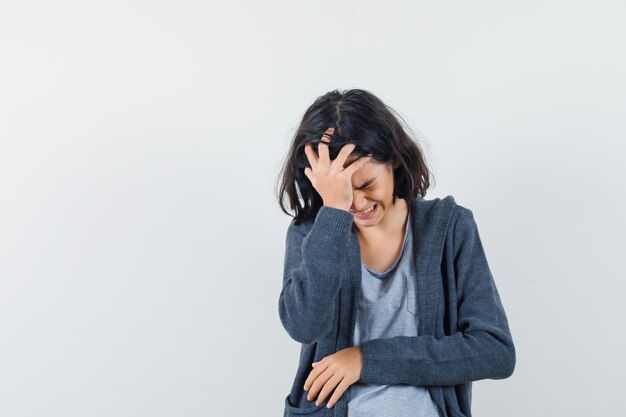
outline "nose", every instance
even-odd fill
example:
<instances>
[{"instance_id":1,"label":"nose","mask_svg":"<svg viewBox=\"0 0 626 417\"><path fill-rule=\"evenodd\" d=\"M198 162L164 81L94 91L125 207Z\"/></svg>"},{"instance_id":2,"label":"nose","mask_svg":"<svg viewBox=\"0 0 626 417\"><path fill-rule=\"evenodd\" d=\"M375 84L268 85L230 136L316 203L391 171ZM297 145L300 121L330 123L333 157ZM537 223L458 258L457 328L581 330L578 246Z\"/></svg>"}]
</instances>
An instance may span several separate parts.
<instances>
[{"instance_id":1,"label":"nose","mask_svg":"<svg viewBox=\"0 0 626 417\"><path fill-rule=\"evenodd\" d=\"M369 203L365 197L365 193L361 190L355 190L353 196L353 200L352 209L355 211L359 211L363 210L367 208Z\"/></svg>"}]
</instances>

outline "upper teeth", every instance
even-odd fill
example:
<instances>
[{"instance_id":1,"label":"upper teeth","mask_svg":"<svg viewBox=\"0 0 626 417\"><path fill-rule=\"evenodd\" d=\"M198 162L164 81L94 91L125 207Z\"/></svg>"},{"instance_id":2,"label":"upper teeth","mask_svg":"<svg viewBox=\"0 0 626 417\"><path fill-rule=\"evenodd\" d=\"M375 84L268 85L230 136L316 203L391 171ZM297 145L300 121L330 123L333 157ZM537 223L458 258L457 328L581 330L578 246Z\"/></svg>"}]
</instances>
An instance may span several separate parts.
<instances>
[{"instance_id":1,"label":"upper teeth","mask_svg":"<svg viewBox=\"0 0 626 417\"><path fill-rule=\"evenodd\" d=\"M372 206L367 209L363 211L357 211L356 213L360 214L364 214L369 212L372 211L375 205Z\"/></svg>"}]
</instances>

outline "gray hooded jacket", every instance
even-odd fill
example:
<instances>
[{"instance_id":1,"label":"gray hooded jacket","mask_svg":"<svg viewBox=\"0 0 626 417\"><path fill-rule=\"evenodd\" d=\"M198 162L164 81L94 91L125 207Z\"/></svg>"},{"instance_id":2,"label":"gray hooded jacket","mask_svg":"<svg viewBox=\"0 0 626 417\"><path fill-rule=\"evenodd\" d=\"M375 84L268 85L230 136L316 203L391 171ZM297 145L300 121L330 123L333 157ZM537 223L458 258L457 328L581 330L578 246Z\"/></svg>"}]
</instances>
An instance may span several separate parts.
<instances>
[{"instance_id":1,"label":"gray hooded jacket","mask_svg":"<svg viewBox=\"0 0 626 417\"><path fill-rule=\"evenodd\" d=\"M515 349L504 309L486 258L472 210L457 204L452 195L427 201L419 196L408 204L414 219L412 225L417 275L415 289L417 293L419 321L417 335L372 339L361 344L363 363L360 382L380 384L408 384L426 386L443 417L471 417L471 382L483 379L503 379L512 375L515 367ZM297 224L293 219L286 234L283 283L278 302L278 311L281 322L290 337L301 344L300 360L291 390L285 399L284 417L302 416L313 417L346 417L350 390L346 390L332 409L326 407L329 397L318 406L307 398L304 383L312 369L312 363L352 345L357 305L361 295L361 269L360 246L352 214L347 211L322 205L314 219Z\"/></svg>"}]
</instances>

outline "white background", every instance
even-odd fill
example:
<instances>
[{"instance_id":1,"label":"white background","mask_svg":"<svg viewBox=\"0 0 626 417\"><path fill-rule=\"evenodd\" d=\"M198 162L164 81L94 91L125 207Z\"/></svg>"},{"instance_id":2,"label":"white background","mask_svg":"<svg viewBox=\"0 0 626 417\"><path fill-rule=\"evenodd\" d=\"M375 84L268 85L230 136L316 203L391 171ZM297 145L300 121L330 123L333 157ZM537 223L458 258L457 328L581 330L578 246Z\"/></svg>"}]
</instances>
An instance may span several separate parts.
<instances>
[{"instance_id":1,"label":"white background","mask_svg":"<svg viewBox=\"0 0 626 417\"><path fill-rule=\"evenodd\" d=\"M279 169L302 114L317 96L336 88L366 88L399 112L420 136L435 180L427 199L453 195L458 203L473 210L518 350L516 369L510 379L474 382L472 411L477 416L616 416L623 408L624 374L625 216L626 59L624 53L626 7L622 1L450 1L446 2L314 1L136 1L60 2L0 1L0 414L4 417L41 416L279 416L296 372L300 344L290 339L279 321L277 303L281 288L285 231L291 218L280 212L274 193Z\"/></svg>"}]
</instances>

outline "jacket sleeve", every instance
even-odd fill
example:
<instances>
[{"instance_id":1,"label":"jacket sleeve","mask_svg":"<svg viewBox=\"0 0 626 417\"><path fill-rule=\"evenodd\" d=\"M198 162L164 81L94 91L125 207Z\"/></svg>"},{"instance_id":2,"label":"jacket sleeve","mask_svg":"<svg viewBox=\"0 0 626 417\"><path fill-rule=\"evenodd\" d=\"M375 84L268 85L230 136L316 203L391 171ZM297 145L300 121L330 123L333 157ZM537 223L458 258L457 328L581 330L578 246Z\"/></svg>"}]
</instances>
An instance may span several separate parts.
<instances>
[{"instance_id":1,"label":"jacket sleeve","mask_svg":"<svg viewBox=\"0 0 626 417\"><path fill-rule=\"evenodd\" d=\"M281 323L293 340L306 344L315 343L331 329L335 313L335 306L342 279L347 276L348 250L353 217L349 211L323 205L319 210L314 222L309 231L305 234L302 225L296 226L293 220L288 228L286 238L282 289L279 297L278 308Z\"/></svg>"},{"instance_id":2,"label":"jacket sleeve","mask_svg":"<svg viewBox=\"0 0 626 417\"><path fill-rule=\"evenodd\" d=\"M401 336L373 339L362 343L363 364L361 380L365 383L427 385L454 385L482 379L505 379L513 374L516 359L515 350L504 309L486 258L477 227L471 210L457 205L460 212L453 230L454 270L457 287L458 328L455 334L438 337L429 335L413 336Z\"/></svg>"}]
</instances>

